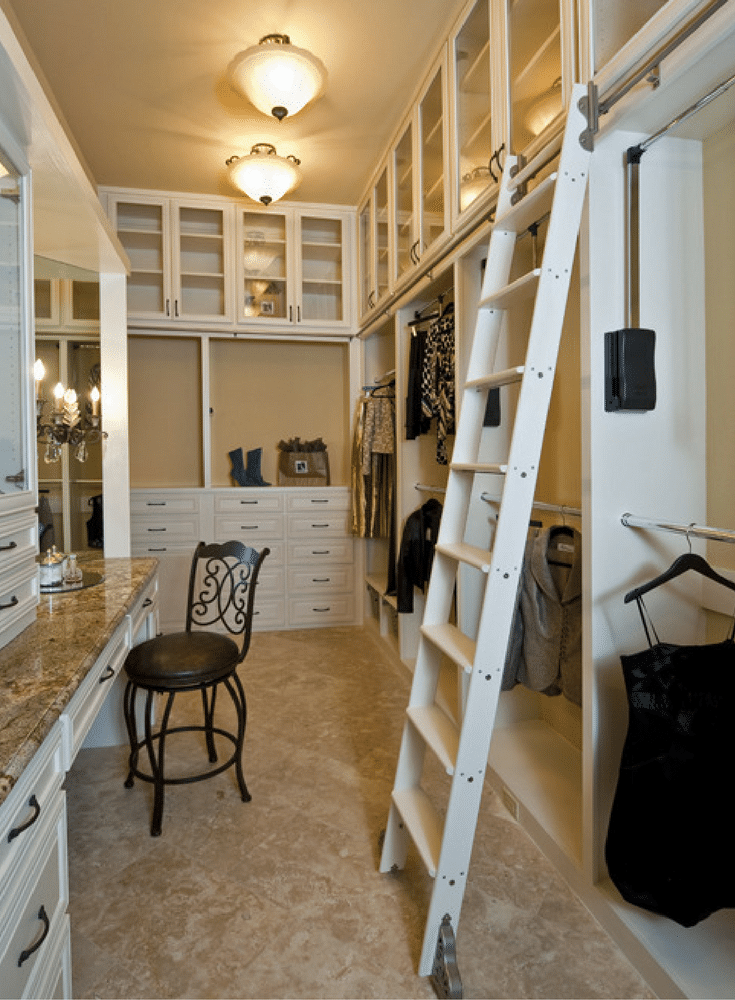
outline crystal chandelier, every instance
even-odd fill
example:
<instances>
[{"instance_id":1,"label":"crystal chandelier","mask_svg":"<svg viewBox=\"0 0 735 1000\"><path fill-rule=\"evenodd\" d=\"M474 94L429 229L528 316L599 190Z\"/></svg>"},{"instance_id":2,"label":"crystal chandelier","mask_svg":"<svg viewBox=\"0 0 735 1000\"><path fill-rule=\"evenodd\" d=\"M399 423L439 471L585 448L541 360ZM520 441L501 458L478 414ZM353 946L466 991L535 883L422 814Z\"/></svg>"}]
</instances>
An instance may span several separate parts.
<instances>
[{"instance_id":1,"label":"crystal chandelier","mask_svg":"<svg viewBox=\"0 0 735 1000\"><path fill-rule=\"evenodd\" d=\"M66 388L59 382L54 389L54 400L53 409L48 422L44 422L43 411L46 402L39 394L40 384L46 374L42 361L37 360L34 366L34 374L36 386L37 441L47 444L43 457L45 463L57 462L61 456L62 445L69 444L74 451L74 457L80 462L85 462L88 456L88 445L97 443L109 435L101 429L100 404L100 391L98 386L93 384L84 413L80 412L79 403L76 391L71 388Z\"/></svg>"}]
</instances>

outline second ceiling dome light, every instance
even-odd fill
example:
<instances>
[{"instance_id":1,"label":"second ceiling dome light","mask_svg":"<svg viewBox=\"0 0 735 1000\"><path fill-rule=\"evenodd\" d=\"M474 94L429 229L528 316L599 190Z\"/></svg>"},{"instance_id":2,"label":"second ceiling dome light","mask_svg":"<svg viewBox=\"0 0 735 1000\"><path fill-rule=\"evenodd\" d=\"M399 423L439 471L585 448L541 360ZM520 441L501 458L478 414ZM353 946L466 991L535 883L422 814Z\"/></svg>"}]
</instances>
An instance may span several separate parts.
<instances>
[{"instance_id":1,"label":"second ceiling dome light","mask_svg":"<svg viewBox=\"0 0 735 1000\"><path fill-rule=\"evenodd\" d=\"M306 50L292 45L288 35L270 34L261 38L258 45L252 46L236 56L231 65L231 78L234 85L257 108L265 114L272 115L279 120L294 115L323 92L327 76L326 69L319 59Z\"/></svg>"}]
</instances>

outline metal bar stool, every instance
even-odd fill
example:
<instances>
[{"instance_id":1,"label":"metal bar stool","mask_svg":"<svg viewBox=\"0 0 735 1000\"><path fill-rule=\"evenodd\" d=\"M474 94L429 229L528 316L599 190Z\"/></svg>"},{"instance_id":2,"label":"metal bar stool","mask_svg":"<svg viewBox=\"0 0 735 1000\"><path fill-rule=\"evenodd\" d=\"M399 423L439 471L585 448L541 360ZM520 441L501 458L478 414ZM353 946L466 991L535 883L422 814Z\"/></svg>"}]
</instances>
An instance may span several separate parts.
<instances>
[{"instance_id":1,"label":"metal bar stool","mask_svg":"<svg viewBox=\"0 0 735 1000\"><path fill-rule=\"evenodd\" d=\"M218 774L234 765L241 797L244 802L251 800L242 772L242 759L246 722L246 698L237 670L250 646L255 591L261 564L270 551L266 548L259 552L236 541L220 544L199 543L194 553L190 573L185 631L156 637L133 648L126 659L125 668L128 678L124 699L124 713L130 743L129 772L124 786L132 788L135 777L154 784L154 801L151 828L151 836L161 835L165 786L200 781ZM216 767L182 777L166 777L164 771L166 746L169 736L182 732L204 732L210 764L218 763L214 734L229 740L235 746L232 755ZM201 691L204 717L202 725L169 726L175 694ZM215 725L215 706L219 685L226 689L234 705L237 719L236 733ZM146 691L143 724L143 738L139 739L135 700L139 691ZM154 697L157 693L166 696L159 729L153 730ZM150 771L142 771L138 765L141 748L146 750Z\"/></svg>"}]
</instances>

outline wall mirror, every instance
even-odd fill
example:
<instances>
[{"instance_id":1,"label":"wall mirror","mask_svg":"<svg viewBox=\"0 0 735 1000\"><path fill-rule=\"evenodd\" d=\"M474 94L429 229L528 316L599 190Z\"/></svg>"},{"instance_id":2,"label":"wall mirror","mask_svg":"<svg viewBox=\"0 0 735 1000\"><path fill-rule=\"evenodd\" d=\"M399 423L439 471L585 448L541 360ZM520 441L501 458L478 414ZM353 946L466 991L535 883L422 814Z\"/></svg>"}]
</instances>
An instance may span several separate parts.
<instances>
[{"instance_id":1,"label":"wall mirror","mask_svg":"<svg viewBox=\"0 0 735 1000\"><path fill-rule=\"evenodd\" d=\"M78 407L81 429L102 420L101 407L99 280L96 273L36 255L34 262L35 360L37 412L41 425L53 425L55 417L69 407ZM53 544L61 551L80 553L102 549L104 538L102 518L102 439L89 429L82 438L61 445L44 434L37 442L40 536L40 547L43 552Z\"/></svg>"}]
</instances>

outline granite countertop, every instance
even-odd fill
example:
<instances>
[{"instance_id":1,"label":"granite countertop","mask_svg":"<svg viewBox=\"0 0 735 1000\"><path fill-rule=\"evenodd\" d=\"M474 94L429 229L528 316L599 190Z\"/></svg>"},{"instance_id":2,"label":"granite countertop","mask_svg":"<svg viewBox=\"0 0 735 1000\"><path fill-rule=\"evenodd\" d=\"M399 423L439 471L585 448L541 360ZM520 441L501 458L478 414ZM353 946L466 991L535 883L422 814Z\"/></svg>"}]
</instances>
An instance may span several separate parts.
<instances>
[{"instance_id":1,"label":"granite countertop","mask_svg":"<svg viewBox=\"0 0 735 1000\"><path fill-rule=\"evenodd\" d=\"M65 594L41 595L35 622L0 650L0 805L6 797L99 657L130 607L155 574L158 560L145 558L123 558L105 559L100 555L80 557L79 564L87 572L103 574L104 580L95 586Z\"/></svg>"}]
</instances>

